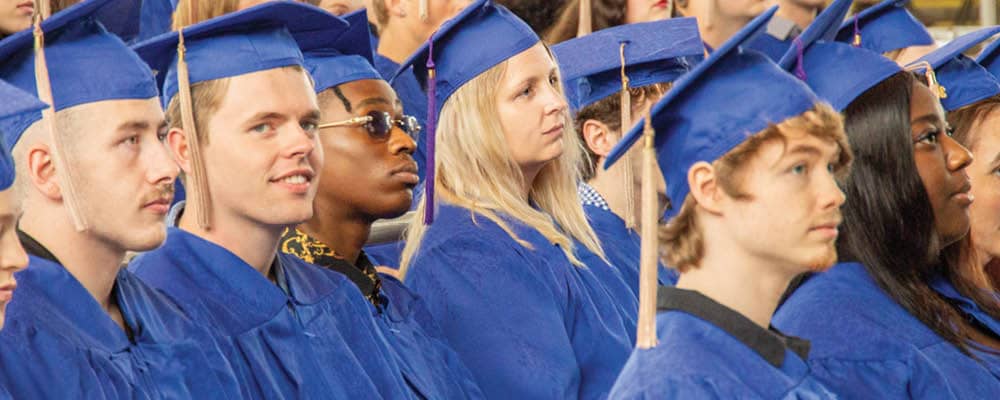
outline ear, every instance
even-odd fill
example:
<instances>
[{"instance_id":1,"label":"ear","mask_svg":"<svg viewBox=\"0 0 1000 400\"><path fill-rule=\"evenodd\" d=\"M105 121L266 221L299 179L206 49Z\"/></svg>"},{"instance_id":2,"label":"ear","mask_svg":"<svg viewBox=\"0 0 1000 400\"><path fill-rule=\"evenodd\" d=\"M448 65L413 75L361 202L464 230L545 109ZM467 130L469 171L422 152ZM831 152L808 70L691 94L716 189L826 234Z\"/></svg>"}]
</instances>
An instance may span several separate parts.
<instances>
[{"instance_id":1,"label":"ear","mask_svg":"<svg viewBox=\"0 0 1000 400\"><path fill-rule=\"evenodd\" d=\"M726 195L718 183L718 176L713 166L707 162L701 161L696 163L689 169L687 178L691 194L701 208L710 213L718 215L722 213L723 205Z\"/></svg>"},{"instance_id":2,"label":"ear","mask_svg":"<svg viewBox=\"0 0 1000 400\"><path fill-rule=\"evenodd\" d=\"M607 156L617 143L617 137L613 137L610 130L606 124L596 120L589 119L584 122L582 129L582 136L588 149L603 158Z\"/></svg>"},{"instance_id":3,"label":"ear","mask_svg":"<svg viewBox=\"0 0 1000 400\"><path fill-rule=\"evenodd\" d=\"M58 201L62 200L61 188L60 188L56 174L56 170L51 149L47 144L37 143L28 148L25 153L25 165L28 177L33 186L44 196L54 201Z\"/></svg>"},{"instance_id":4,"label":"ear","mask_svg":"<svg viewBox=\"0 0 1000 400\"><path fill-rule=\"evenodd\" d=\"M183 129L175 127L169 130L167 136L167 140L170 151L179 166L184 173L190 175L192 168L192 164L190 150L188 143L187 133Z\"/></svg>"},{"instance_id":5,"label":"ear","mask_svg":"<svg viewBox=\"0 0 1000 400\"><path fill-rule=\"evenodd\" d=\"M403 3L409 0L372 0L375 1L383 1L385 6L385 10L393 17L400 18L406 17L406 5Z\"/></svg>"}]
</instances>

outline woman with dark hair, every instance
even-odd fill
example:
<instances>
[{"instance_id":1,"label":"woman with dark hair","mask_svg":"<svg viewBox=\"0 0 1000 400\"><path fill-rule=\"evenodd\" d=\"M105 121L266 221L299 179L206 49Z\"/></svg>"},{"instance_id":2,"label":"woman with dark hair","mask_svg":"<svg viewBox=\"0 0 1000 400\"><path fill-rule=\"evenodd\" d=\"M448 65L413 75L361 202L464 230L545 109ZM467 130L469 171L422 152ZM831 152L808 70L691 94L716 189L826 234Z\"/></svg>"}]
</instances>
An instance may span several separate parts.
<instances>
[{"instance_id":1,"label":"woman with dark hair","mask_svg":"<svg viewBox=\"0 0 1000 400\"><path fill-rule=\"evenodd\" d=\"M556 44L577 37L580 23L580 5L590 3L591 31L595 31L620 25L641 22L649 22L669 18L672 0L591 0L587 1L575 0L567 0L559 12L556 22L542 35L545 41L550 44Z\"/></svg>"},{"instance_id":2,"label":"woman with dark hair","mask_svg":"<svg viewBox=\"0 0 1000 400\"><path fill-rule=\"evenodd\" d=\"M926 85L909 72L897 72L852 100L844 109L845 125L855 158L852 174L841 183L847 197L837 250L843 263L822 274L807 279L782 306L772 322L785 333L810 338L814 347L810 364L817 377L837 393L849 397L902 398L998 398L1000 394L1000 371L990 371L990 361L997 359L980 334L930 283L941 276L956 279L949 273L957 267L943 249L960 241L969 232L969 181L965 170L973 158L967 149L953 139L936 95L937 84Z\"/></svg>"}]
</instances>

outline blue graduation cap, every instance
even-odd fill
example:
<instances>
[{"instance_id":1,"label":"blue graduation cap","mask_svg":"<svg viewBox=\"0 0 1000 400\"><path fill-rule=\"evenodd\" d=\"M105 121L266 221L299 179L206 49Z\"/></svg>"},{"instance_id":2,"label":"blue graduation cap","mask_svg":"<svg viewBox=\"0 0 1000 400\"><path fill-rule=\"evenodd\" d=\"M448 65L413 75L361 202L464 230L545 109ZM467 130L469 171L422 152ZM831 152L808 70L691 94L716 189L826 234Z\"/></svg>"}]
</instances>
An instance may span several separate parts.
<instances>
[{"instance_id":1,"label":"blue graduation cap","mask_svg":"<svg viewBox=\"0 0 1000 400\"><path fill-rule=\"evenodd\" d=\"M704 49L695 18L675 18L660 21L622 25L605 29L554 45L552 50L560 66L566 95L571 108L576 111L622 90L622 69L624 64L629 87L640 87L660 83L672 82L704 58Z\"/></svg>"},{"instance_id":2,"label":"blue graduation cap","mask_svg":"<svg viewBox=\"0 0 1000 400\"><path fill-rule=\"evenodd\" d=\"M454 17L443 24L408 60L404 61L390 82L394 80L405 70L412 67L416 79L426 87L428 93L427 144L426 181L433 183L435 174L434 155L436 121L442 107L449 97L463 85L487 70L539 43L540 39L528 25L504 7L496 4L491 0L476 0ZM434 205L434 184L426 184L425 189L426 206L424 220L428 224L433 221Z\"/></svg>"},{"instance_id":3,"label":"blue graduation cap","mask_svg":"<svg viewBox=\"0 0 1000 400\"><path fill-rule=\"evenodd\" d=\"M170 31L172 30L172 15L178 4L178 0L141 0L141 5L139 17L138 32L135 41L140 42Z\"/></svg>"},{"instance_id":4,"label":"blue graduation cap","mask_svg":"<svg viewBox=\"0 0 1000 400\"><path fill-rule=\"evenodd\" d=\"M776 11L774 7L753 20L691 71L675 82L674 86L650 111L652 127L656 129L654 144L672 205L664 214L667 219L675 216L690 190L687 181L689 167L700 161L712 162L725 154L754 134L768 127L810 110L819 100L805 84L780 68L764 54L740 47L763 28ZM616 146L607 157L605 168L614 163L643 135L643 121L639 122ZM749 93L768 93L767 97L746 96Z\"/></svg>"},{"instance_id":5,"label":"blue graduation cap","mask_svg":"<svg viewBox=\"0 0 1000 400\"><path fill-rule=\"evenodd\" d=\"M149 68L119 37L109 32L100 21L108 9L116 9L117 4L127 0L87 0L53 15L41 24L46 40L45 51L55 110L59 111L78 105L100 101L122 99L149 99L157 96L155 81ZM0 41L0 78L26 92L36 93L34 40L32 30L28 29L14 34ZM8 150L12 148L26 129L42 117L38 111L6 119L0 125Z\"/></svg>"},{"instance_id":6,"label":"blue graduation cap","mask_svg":"<svg viewBox=\"0 0 1000 400\"><path fill-rule=\"evenodd\" d=\"M344 83L366 79L382 79L381 75L373 68L373 49L369 40L370 30L366 10L362 9L348 14L343 17L350 25L347 31L331 42L328 46L309 50L304 53L306 68L314 78L316 94Z\"/></svg>"},{"instance_id":7,"label":"blue graduation cap","mask_svg":"<svg viewBox=\"0 0 1000 400\"><path fill-rule=\"evenodd\" d=\"M15 117L27 113L36 113L48 107L34 96L11 85L1 80L0 81L0 120ZM0 190L5 190L11 186L15 178L15 167L8 146L2 145L0 149ZM0 144L3 144L3 139L0 137Z\"/></svg>"},{"instance_id":8,"label":"blue graduation cap","mask_svg":"<svg viewBox=\"0 0 1000 400\"><path fill-rule=\"evenodd\" d=\"M872 51L833 41L839 26L850 5L851 0L836 0L816 18L814 22L798 37L792 46L779 62L780 66L805 81L815 94L832 105L835 109L842 111L856 98L875 85L902 70L896 63Z\"/></svg>"},{"instance_id":9,"label":"blue graduation cap","mask_svg":"<svg viewBox=\"0 0 1000 400\"><path fill-rule=\"evenodd\" d=\"M886 0L857 14L852 18L842 24L836 38L837 41L847 43L867 49L880 54L895 50L913 46L934 44L934 41L923 24L914 17L905 7L909 0Z\"/></svg>"},{"instance_id":10,"label":"blue graduation cap","mask_svg":"<svg viewBox=\"0 0 1000 400\"><path fill-rule=\"evenodd\" d=\"M978 63L989 71L995 78L1000 79L1000 40L995 40L983 49L976 58L977 63Z\"/></svg>"},{"instance_id":11,"label":"blue graduation cap","mask_svg":"<svg viewBox=\"0 0 1000 400\"><path fill-rule=\"evenodd\" d=\"M348 22L317 7L292 1L282 0L269 2L185 27L183 33L190 84L236 76L287 66L303 65L302 51L320 47L338 37L348 29ZM163 34L135 45L133 49L157 74L158 81L162 88L161 95L164 109L178 92L178 73L177 69L179 32L175 31Z\"/></svg>"},{"instance_id":12,"label":"blue graduation cap","mask_svg":"<svg viewBox=\"0 0 1000 400\"><path fill-rule=\"evenodd\" d=\"M919 59L911 65L927 62L934 70L937 80L944 89L945 96L941 97L941 102L946 111L951 111L995 95L1000 94L1000 83L991 73L976 62L962 53L1000 32L1000 25L981 29L961 36Z\"/></svg>"}]
</instances>

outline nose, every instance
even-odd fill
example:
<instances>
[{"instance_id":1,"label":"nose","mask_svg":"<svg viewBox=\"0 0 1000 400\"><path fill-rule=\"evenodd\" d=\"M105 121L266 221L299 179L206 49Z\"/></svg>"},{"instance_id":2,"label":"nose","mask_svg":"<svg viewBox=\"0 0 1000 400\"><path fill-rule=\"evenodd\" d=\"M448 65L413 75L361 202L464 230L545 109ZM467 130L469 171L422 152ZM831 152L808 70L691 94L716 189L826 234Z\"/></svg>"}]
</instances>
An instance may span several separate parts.
<instances>
[{"instance_id":1,"label":"nose","mask_svg":"<svg viewBox=\"0 0 1000 400\"><path fill-rule=\"evenodd\" d=\"M392 154L406 153L407 154L414 154L416 147L416 143L413 138L398 126L394 126L391 130L388 142L389 149Z\"/></svg>"},{"instance_id":2,"label":"nose","mask_svg":"<svg viewBox=\"0 0 1000 400\"><path fill-rule=\"evenodd\" d=\"M147 146L150 150L146 157L143 158L147 160L147 180L151 183L157 184L163 182L170 183L174 181L178 175L180 170L167 145L154 139L153 145Z\"/></svg>"},{"instance_id":3,"label":"nose","mask_svg":"<svg viewBox=\"0 0 1000 400\"><path fill-rule=\"evenodd\" d=\"M973 156L970 151L951 136L943 135L943 145L946 164L949 171L956 172L966 168L970 165L973 160Z\"/></svg>"},{"instance_id":4,"label":"nose","mask_svg":"<svg viewBox=\"0 0 1000 400\"><path fill-rule=\"evenodd\" d=\"M286 140L281 147L285 156L291 158L306 158L318 148L317 144L318 137L316 133L316 129L311 127L304 127L299 124L292 124L295 126L285 134Z\"/></svg>"},{"instance_id":5,"label":"nose","mask_svg":"<svg viewBox=\"0 0 1000 400\"><path fill-rule=\"evenodd\" d=\"M839 185L834 174L830 173L823 181L823 185L820 189L820 205L823 210L839 209L846 201L846 196L845 194Z\"/></svg>"},{"instance_id":6,"label":"nose","mask_svg":"<svg viewBox=\"0 0 1000 400\"><path fill-rule=\"evenodd\" d=\"M568 108L568 103L565 96L562 92L561 88L556 86L560 84L558 83L547 85L548 89L547 91L548 95L545 101L545 114L550 115L562 113L565 113Z\"/></svg>"},{"instance_id":7,"label":"nose","mask_svg":"<svg viewBox=\"0 0 1000 400\"><path fill-rule=\"evenodd\" d=\"M3 234L0 238L0 270L6 271L12 273L22 270L27 267L29 260L28 256L18 238L16 233L16 229L5 229Z\"/></svg>"}]
</instances>

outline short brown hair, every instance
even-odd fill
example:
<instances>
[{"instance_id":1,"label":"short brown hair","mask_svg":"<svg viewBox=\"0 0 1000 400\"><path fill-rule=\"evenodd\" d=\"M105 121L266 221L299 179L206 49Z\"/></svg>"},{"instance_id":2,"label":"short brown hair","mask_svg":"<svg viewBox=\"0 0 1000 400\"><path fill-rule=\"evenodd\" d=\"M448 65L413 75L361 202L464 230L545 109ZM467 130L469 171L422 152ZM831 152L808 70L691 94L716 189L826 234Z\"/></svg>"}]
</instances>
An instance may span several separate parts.
<instances>
[{"instance_id":1,"label":"short brown hair","mask_svg":"<svg viewBox=\"0 0 1000 400\"><path fill-rule=\"evenodd\" d=\"M229 84L230 78L225 78L201 82L191 85L192 110L198 137L202 144L208 144L209 138L208 131L208 122L221 105ZM168 129L181 128L182 122L179 95L175 95L169 102L166 112L166 117Z\"/></svg>"},{"instance_id":2,"label":"short brown hair","mask_svg":"<svg viewBox=\"0 0 1000 400\"><path fill-rule=\"evenodd\" d=\"M785 141L791 131L801 131L818 138L836 143L841 148L837 166L838 174L841 178L846 175L853 157L852 152L847 140L841 115L825 104L819 103L811 110L777 124L772 124L754 135L712 163L721 189L731 196L741 199L751 198L739 185L751 159L756 156L764 144L776 140ZM659 235L662 253L667 264L683 273L691 268L697 268L703 256L705 247L703 233L698 223L697 202L689 193L684 200L678 215L660 228Z\"/></svg>"},{"instance_id":3,"label":"short brown hair","mask_svg":"<svg viewBox=\"0 0 1000 400\"><path fill-rule=\"evenodd\" d=\"M978 141L978 137L972 130L973 125L983 120L989 115L1000 108L1000 95L995 95L979 101L970 105L967 105L948 113L946 118L949 124L954 130L954 138L963 145L971 150Z\"/></svg>"},{"instance_id":4,"label":"short brown hair","mask_svg":"<svg viewBox=\"0 0 1000 400\"><path fill-rule=\"evenodd\" d=\"M611 130L623 134L621 124L621 98L620 93L616 93L582 108L578 112L574 122L576 130L586 151L588 162L581 166L581 176L584 181L592 179L596 173L595 169L600 157L586 144L586 140L583 136L584 132L583 127L586 121L593 120L603 123ZM643 103L650 99L654 100L663 95L673 85L670 83L661 83L635 88L629 88L633 117L637 113Z\"/></svg>"}]
</instances>

